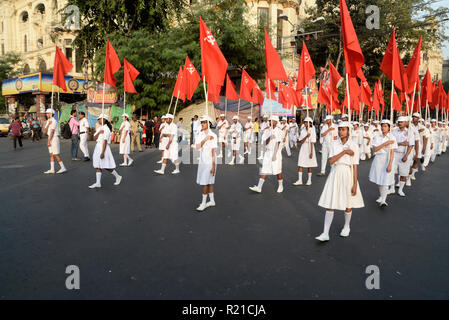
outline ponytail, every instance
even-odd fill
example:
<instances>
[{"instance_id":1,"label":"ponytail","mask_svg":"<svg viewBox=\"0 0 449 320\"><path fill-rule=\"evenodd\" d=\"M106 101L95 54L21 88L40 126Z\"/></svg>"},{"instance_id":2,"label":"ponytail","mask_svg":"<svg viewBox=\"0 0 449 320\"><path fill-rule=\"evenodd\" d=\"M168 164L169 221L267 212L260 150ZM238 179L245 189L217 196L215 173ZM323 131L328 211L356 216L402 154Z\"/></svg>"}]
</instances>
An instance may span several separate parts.
<instances>
[{"instance_id":1,"label":"ponytail","mask_svg":"<svg viewBox=\"0 0 449 320\"><path fill-rule=\"evenodd\" d=\"M104 119L103 119L105 124L107 125L110 131L112 131L112 126L108 120Z\"/></svg>"}]
</instances>

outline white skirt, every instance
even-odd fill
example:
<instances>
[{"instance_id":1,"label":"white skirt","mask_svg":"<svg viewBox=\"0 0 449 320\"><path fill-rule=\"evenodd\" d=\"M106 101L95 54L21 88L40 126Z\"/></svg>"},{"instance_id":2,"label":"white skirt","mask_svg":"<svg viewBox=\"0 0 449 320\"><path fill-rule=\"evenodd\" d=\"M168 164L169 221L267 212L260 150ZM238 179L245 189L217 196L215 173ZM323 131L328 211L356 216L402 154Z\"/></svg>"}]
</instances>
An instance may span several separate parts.
<instances>
[{"instance_id":1,"label":"white skirt","mask_svg":"<svg viewBox=\"0 0 449 320\"><path fill-rule=\"evenodd\" d=\"M360 208L364 207L364 203L360 188L358 181L357 184L357 192L355 196L352 196L351 191L353 184L353 171L351 166L335 164L332 166L318 204L321 207L332 210L345 210L348 208Z\"/></svg>"},{"instance_id":2,"label":"white skirt","mask_svg":"<svg viewBox=\"0 0 449 320\"><path fill-rule=\"evenodd\" d=\"M217 162L215 165L215 175L211 174L212 167L212 163L201 163L201 161L198 165L197 178L196 183L202 186L207 185L211 185L215 183L215 177L217 173Z\"/></svg>"},{"instance_id":3,"label":"white skirt","mask_svg":"<svg viewBox=\"0 0 449 320\"><path fill-rule=\"evenodd\" d=\"M165 147L163 151L163 159L168 159L174 162L177 160L178 160L178 156L179 152L178 143L174 140L173 140L168 150L166 148L167 145L165 145Z\"/></svg>"},{"instance_id":4,"label":"white skirt","mask_svg":"<svg viewBox=\"0 0 449 320\"><path fill-rule=\"evenodd\" d=\"M278 152L276 159L276 161L272 161L273 155L273 151L271 150L266 150L264 154L263 162L262 167L260 171L260 175L277 175L282 173L282 153Z\"/></svg>"},{"instance_id":5,"label":"white skirt","mask_svg":"<svg viewBox=\"0 0 449 320\"><path fill-rule=\"evenodd\" d=\"M382 153L384 154L379 154L375 155L374 159L371 166L369 176L369 180L374 183L381 186L389 186L394 183L394 172L393 167L390 173L387 172L387 168L389 163L389 157L387 153Z\"/></svg>"},{"instance_id":6,"label":"white skirt","mask_svg":"<svg viewBox=\"0 0 449 320\"><path fill-rule=\"evenodd\" d=\"M241 139L237 138L236 139L232 138L231 139L232 147L232 151L239 151L240 149Z\"/></svg>"},{"instance_id":7,"label":"white skirt","mask_svg":"<svg viewBox=\"0 0 449 320\"><path fill-rule=\"evenodd\" d=\"M126 138L124 144L122 141L122 136L120 139L120 147L119 154L130 154L130 138L129 133Z\"/></svg>"},{"instance_id":8,"label":"white skirt","mask_svg":"<svg viewBox=\"0 0 449 320\"><path fill-rule=\"evenodd\" d=\"M59 155L60 153L60 140L58 136L54 136L52 139L50 144L51 144L49 148L48 146L49 153L55 155Z\"/></svg>"},{"instance_id":9,"label":"white skirt","mask_svg":"<svg viewBox=\"0 0 449 320\"><path fill-rule=\"evenodd\" d=\"M115 169L116 167L115 161L109 145L109 143L106 147L104 157L102 160L100 157L102 149L102 145L101 143L97 143L93 154L93 167L97 169Z\"/></svg>"},{"instance_id":10,"label":"white skirt","mask_svg":"<svg viewBox=\"0 0 449 320\"><path fill-rule=\"evenodd\" d=\"M169 138L163 137L165 138L161 138L159 146L159 150L163 150L162 151L166 150L166 146L167 146L169 140L167 139Z\"/></svg>"},{"instance_id":11,"label":"white skirt","mask_svg":"<svg viewBox=\"0 0 449 320\"><path fill-rule=\"evenodd\" d=\"M298 167L309 168L314 168L318 166L317 161L315 150L315 148L313 148L312 159L310 159L310 143L303 143L300 150L298 160Z\"/></svg>"}]
</instances>

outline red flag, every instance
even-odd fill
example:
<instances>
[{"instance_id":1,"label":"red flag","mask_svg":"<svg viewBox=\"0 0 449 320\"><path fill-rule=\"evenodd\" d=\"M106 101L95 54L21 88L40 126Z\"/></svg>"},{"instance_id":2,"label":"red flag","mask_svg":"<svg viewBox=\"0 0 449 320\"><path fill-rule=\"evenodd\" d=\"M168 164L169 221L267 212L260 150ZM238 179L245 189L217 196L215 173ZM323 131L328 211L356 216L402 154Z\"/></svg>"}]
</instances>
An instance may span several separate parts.
<instances>
[{"instance_id":1,"label":"red flag","mask_svg":"<svg viewBox=\"0 0 449 320\"><path fill-rule=\"evenodd\" d=\"M396 44L395 33L395 29L394 29L391 37L385 54L380 68L387 76L390 80L394 81L394 85L401 91L403 91L402 86L401 65L399 52Z\"/></svg>"},{"instance_id":2,"label":"red flag","mask_svg":"<svg viewBox=\"0 0 449 320\"><path fill-rule=\"evenodd\" d=\"M397 94L395 89L393 89L393 110L402 112L402 105Z\"/></svg>"},{"instance_id":3,"label":"red flag","mask_svg":"<svg viewBox=\"0 0 449 320\"><path fill-rule=\"evenodd\" d=\"M361 93L360 86L359 86L356 78L350 77L349 78L349 89L351 100L351 101L355 101L355 99L359 97Z\"/></svg>"},{"instance_id":4,"label":"red flag","mask_svg":"<svg viewBox=\"0 0 449 320\"><path fill-rule=\"evenodd\" d=\"M363 65L365 61L351 18L346 4L345 0L340 0L341 27L343 40L346 71L347 74L352 77L356 77L358 71Z\"/></svg>"},{"instance_id":5,"label":"red flag","mask_svg":"<svg viewBox=\"0 0 449 320\"><path fill-rule=\"evenodd\" d=\"M174 89L172 95L172 96L182 100L184 103L185 101L184 81L184 79L183 81L184 75L184 71L182 67L182 65L179 70L177 78Z\"/></svg>"},{"instance_id":6,"label":"red flag","mask_svg":"<svg viewBox=\"0 0 449 320\"><path fill-rule=\"evenodd\" d=\"M216 103L220 103L219 100L220 93L221 89L221 86L219 85L209 85L208 90L208 100Z\"/></svg>"},{"instance_id":7,"label":"red flag","mask_svg":"<svg viewBox=\"0 0 449 320\"><path fill-rule=\"evenodd\" d=\"M329 61L330 81L330 88L331 92L335 99L339 98L338 97L338 88L343 80L343 79L337 70L334 66L331 61Z\"/></svg>"},{"instance_id":8,"label":"red flag","mask_svg":"<svg viewBox=\"0 0 449 320\"><path fill-rule=\"evenodd\" d=\"M124 91L127 92L133 93L137 93L137 92L133 84L134 81L140 73L132 64L128 62L125 57L124 62Z\"/></svg>"},{"instance_id":9,"label":"red flag","mask_svg":"<svg viewBox=\"0 0 449 320\"><path fill-rule=\"evenodd\" d=\"M380 79L378 79L378 96L380 104L384 107L385 107L385 101L383 97L383 90L382 85Z\"/></svg>"},{"instance_id":10,"label":"red flag","mask_svg":"<svg viewBox=\"0 0 449 320\"><path fill-rule=\"evenodd\" d=\"M273 46L270 39L265 27L265 62L269 79L274 80L288 81L288 78L279 55Z\"/></svg>"},{"instance_id":11,"label":"red flag","mask_svg":"<svg viewBox=\"0 0 449 320\"><path fill-rule=\"evenodd\" d=\"M109 40L107 40L106 55L105 60L104 79L104 83L108 84L113 87L114 87L115 89L117 80L114 76L115 73L121 68L121 64L116 52Z\"/></svg>"},{"instance_id":12,"label":"red flag","mask_svg":"<svg viewBox=\"0 0 449 320\"><path fill-rule=\"evenodd\" d=\"M370 108L371 108L372 104L371 95L372 97L372 92L366 79L366 78L363 73L362 69L360 69L358 73L358 77L361 81L361 102L363 103Z\"/></svg>"},{"instance_id":13,"label":"red flag","mask_svg":"<svg viewBox=\"0 0 449 320\"><path fill-rule=\"evenodd\" d=\"M206 81L209 85L218 85L222 86L224 84L225 76L228 64L219 47L214 37L200 16L200 33L201 55L201 61L202 67L201 71Z\"/></svg>"},{"instance_id":14,"label":"red flag","mask_svg":"<svg viewBox=\"0 0 449 320\"><path fill-rule=\"evenodd\" d=\"M240 93L240 99L247 101L252 101L252 98L251 93L256 84L255 82L248 74L245 70L242 70L241 84Z\"/></svg>"},{"instance_id":15,"label":"red flag","mask_svg":"<svg viewBox=\"0 0 449 320\"><path fill-rule=\"evenodd\" d=\"M379 98L378 85L376 82L375 85L372 101L372 107L375 111L377 115L380 109L380 103Z\"/></svg>"},{"instance_id":16,"label":"red flag","mask_svg":"<svg viewBox=\"0 0 449 320\"><path fill-rule=\"evenodd\" d=\"M200 81L200 77L195 67L187 56L185 61L184 70L184 83L183 85L184 91L187 97L187 99L191 100L194 93Z\"/></svg>"},{"instance_id":17,"label":"red flag","mask_svg":"<svg viewBox=\"0 0 449 320\"><path fill-rule=\"evenodd\" d=\"M276 93L276 84L271 80L269 80L267 72L266 74L265 72L266 89L267 99L276 100L275 91Z\"/></svg>"},{"instance_id":18,"label":"red flag","mask_svg":"<svg viewBox=\"0 0 449 320\"><path fill-rule=\"evenodd\" d=\"M236 88L234 84L229 77L229 75L226 75L226 98L232 100L239 100L239 97L236 92L235 89Z\"/></svg>"},{"instance_id":19,"label":"red flag","mask_svg":"<svg viewBox=\"0 0 449 320\"><path fill-rule=\"evenodd\" d=\"M253 90L253 97L252 102L253 102L261 106L263 105L265 99L263 94L259 87L255 87Z\"/></svg>"},{"instance_id":20,"label":"red flag","mask_svg":"<svg viewBox=\"0 0 449 320\"><path fill-rule=\"evenodd\" d=\"M329 104L330 106L330 101L329 94L327 89L323 84L323 82L321 82L318 94L318 97L317 102L328 106Z\"/></svg>"},{"instance_id":21,"label":"red flag","mask_svg":"<svg viewBox=\"0 0 449 320\"><path fill-rule=\"evenodd\" d=\"M56 46L56 49L54 63L53 80L52 84L57 86L62 89L63 89L66 93L67 89L65 82L65 75L69 73L73 66L68 60L62 52L58 46Z\"/></svg>"},{"instance_id":22,"label":"red flag","mask_svg":"<svg viewBox=\"0 0 449 320\"><path fill-rule=\"evenodd\" d=\"M297 87L296 88L297 91L301 91L307 86L309 82L315 74L315 69L309 53L306 45L304 41L303 40L303 44L300 63L299 67Z\"/></svg>"},{"instance_id":23,"label":"red flag","mask_svg":"<svg viewBox=\"0 0 449 320\"><path fill-rule=\"evenodd\" d=\"M414 87L415 89L415 83L418 87L419 83L419 69L421 60L420 60L422 41L422 36L421 36L406 70L408 81L408 93L413 93ZM417 92L417 89L414 91Z\"/></svg>"},{"instance_id":24,"label":"red flag","mask_svg":"<svg viewBox=\"0 0 449 320\"><path fill-rule=\"evenodd\" d=\"M422 100L422 106L426 108L426 102L430 103L432 102L432 98L433 92L431 76L428 68L423 79L422 84L421 94Z\"/></svg>"}]
</instances>

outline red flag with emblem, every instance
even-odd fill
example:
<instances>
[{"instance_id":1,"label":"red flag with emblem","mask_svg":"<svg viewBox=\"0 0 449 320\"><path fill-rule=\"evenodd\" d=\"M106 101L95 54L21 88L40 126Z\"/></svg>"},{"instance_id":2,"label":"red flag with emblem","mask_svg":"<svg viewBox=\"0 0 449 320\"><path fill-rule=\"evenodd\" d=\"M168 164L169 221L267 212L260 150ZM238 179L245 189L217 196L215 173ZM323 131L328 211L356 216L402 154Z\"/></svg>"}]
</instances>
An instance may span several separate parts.
<instances>
[{"instance_id":1,"label":"red flag with emblem","mask_svg":"<svg viewBox=\"0 0 449 320\"><path fill-rule=\"evenodd\" d=\"M251 93L256 84L255 82L249 75L245 70L242 70L241 84L240 91L240 99L247 101L252 101L252 97Z\"/></svg>"},{"instance_id":2,"label":"red flag with emblem","mask_svg":"<svg viewBox=\"0 0 449 320\"><path fill-rule=\"evenodd\" d=\"M331 93L334 97L336 100L338 97L338 88L342 82L344 80L343 79L336 68L334 66L330 60L329 61L330 81L330 87Z\"/></svg>"},{"instance_id":3,"label":"red flag with emblem","mask_svg":"<svg viewBox=\"0 0 449 320\"><path fill-rule=\"evenodd\" d=\"M187 99L191 100L194 93L201 79L195 67L187 56L185 61L184 70L184 90L187 97Z\"/></svg>"},{"instance_id":4,"label":"red flag with emblem","mask_svg":"<svg viewBox=\"0 0 449 320\"><path fill-rule=\"evenodd\" d=\"M184 82L183 77L184 79L184 71L182 67L182 65L179 69L177 78L174 89L172 95L172 96L182 100L184 103L185 101Z\"/></svg>"},{"instance_id":5,"label":"red flag with emblem","mask_svg":"<svg viewBox=\"0 0 449 320\"><path fill-rule=\"evenodd\" d=\"M270 39L265 27L265 62L267 70L268 78L272 80L289 81L286 73L279 55L276 50L273 46Z\"/></svg>"},{"instance_id":6,"label":"red flag with emblem","mask_svg":"<svg viewBox=\"0 0 449 320\"><path fill-rule=\"evenodd\" d=\"M275 91L276 93L276 84L271 80L269 80L267 72L266 74L265 72L266 89L267 99L276 100Z\"/></svg>"},{"instance_id":7,"label":"red flag with emblem","mask_svg":"<svg viewBox=\"0 0 449 320\"><path fill-rule=\"evenodd\" d=\"M303 44L300 63L299 67L297 87L296 88L297 91L301 91L307 86L309 82L315 74L315 69L309 53L306 45L304 41L303 40Z\"/></svg>"}]
</instances>

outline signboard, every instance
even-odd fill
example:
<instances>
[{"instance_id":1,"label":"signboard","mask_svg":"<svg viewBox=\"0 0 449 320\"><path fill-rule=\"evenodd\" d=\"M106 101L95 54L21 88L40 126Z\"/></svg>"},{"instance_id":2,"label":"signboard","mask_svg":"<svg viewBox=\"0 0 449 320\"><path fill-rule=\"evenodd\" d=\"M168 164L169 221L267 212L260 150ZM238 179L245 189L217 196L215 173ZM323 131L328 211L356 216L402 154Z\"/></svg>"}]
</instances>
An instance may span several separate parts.
<instances>
[{"instance_id":1,"label":"signboard","mask_svg":"<svg viewBox=\"0 0 449 320\"><path fill-rule=\"evenodd\" d=\"M302 93L305 101L306 97L306 93L311 96L311 98L312 106L309 106L309 109L313 109L317 107L318 103L317 104L318 96L318 90L317 83L315 77L309 81L307 88L307 93L305 88ZM298 76L298 70L293 70L295 71L287 71L287 75L289 79L293 82L293 87L296 88ZM302 106L297 106L305 110L308 108L304 105Z\"/></svg>"},{"instance_id":2,"label":"signboard","mask_svg":"<svg viewBox=\"0 0 449 320\"><path fill-rule=\"evenodd\" d=\"M54 75L45 73L35 73L37 74L26 75L4 80L2 83L2 96L11 95L15 95L24 93L39 92L52 92L52 86L54 91L55 92L75 94L80 94L84 93L87 86L85 79L79 77L67 76L65 78L67 93L58 87L52 85Z\"/></svg>"},{"instance_id":3,"label":"signboard","mask_svg":"<svg viewBox=\"0 0 449 320\"><path fill-rule=\"evenodd\" d=\"M109 86L107 84L104 91L102 86L99 86L97 89L93 88L89 88L87 91L87 99L89 103L95 103L99 104L103 103L103 93L104 95L104 103L108 104L112 104L116 102L117 98L117 94L114 87Z\"/></svg>"},{"instance_id":4,"label":"signboard","mask_svg":"<svg viewBox=\"0 0 449 320\"><path fill-rule=\"evenodd\" d=\"M268 115L267 116L273 115L280 116L287 116L285 117L295 116L295 109L296 108L292 107L289 109L285 109L282 104L281 104L277 101L265 98L267 97L266 93L264 92L265 99L260 112L262 116Z\"/></svg>"}]
</instances>

